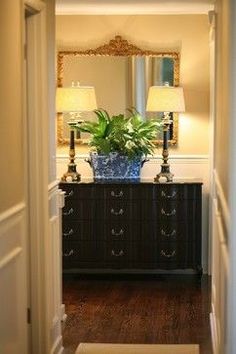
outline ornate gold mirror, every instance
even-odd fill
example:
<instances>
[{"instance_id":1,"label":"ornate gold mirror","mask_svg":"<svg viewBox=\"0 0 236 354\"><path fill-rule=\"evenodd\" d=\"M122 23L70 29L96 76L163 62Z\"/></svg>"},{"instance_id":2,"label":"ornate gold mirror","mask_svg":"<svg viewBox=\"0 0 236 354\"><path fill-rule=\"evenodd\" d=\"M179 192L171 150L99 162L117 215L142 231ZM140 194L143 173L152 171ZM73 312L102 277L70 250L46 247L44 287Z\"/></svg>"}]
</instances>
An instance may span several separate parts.
<instances>
[{"instance_id":1,"label":"ornate gold mirror","mask_svg":"<svg viewBox=\"0 0 236 354\"><path fill-rule=\"evenodd\" d=\"M57 58L58 62L57 81L58 87L66 87L71 86L72 82L79 83L83 86L95 86L98 107L105 109L112 115L124 113L127 108L135 107L142 115L146 119L157 117L159 115L145 111L148 88L154 85L163 85L166 81L172 86L178 86L179 82L179 54L175 52L158 52L147 50L143 50L125 40L120 35L109 41L110 42L95 49L91 49L84 51L59 51ZM57 121L57 137L58 145L69 144L69 130L67 122L69 116L58 114ZM177 144L178 132L178 115L174 113L172 117L173 122L170 128L170 136L169 143L173 145ZM75 143L79 144L84 144L88 142L88 136L85 135L77 136ZM93 120L97 116L91 111L90 113L81 113L82 119ZM161 137L157 136L155 142L157 145L161 143Z\"/></svg>"}]
</instances>

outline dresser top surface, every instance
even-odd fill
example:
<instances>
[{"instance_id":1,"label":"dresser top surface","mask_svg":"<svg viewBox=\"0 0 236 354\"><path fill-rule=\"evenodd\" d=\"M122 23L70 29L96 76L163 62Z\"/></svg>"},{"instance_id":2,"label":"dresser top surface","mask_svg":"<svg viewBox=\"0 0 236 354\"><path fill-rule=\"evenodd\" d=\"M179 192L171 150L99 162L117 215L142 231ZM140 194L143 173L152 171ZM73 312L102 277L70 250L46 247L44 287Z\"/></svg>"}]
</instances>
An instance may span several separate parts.
<instances>
[{"instance_id":1,"label":"dresser top surface","mask_svg":"<svg viewBox=\"0 0 236 354\"><path fill-rule=\"evenodd\" d=\"M174 178L173 182L168 182L164 181L156 182L151 178L143 178L139 180L106 180L96 181L92 178L82 178L80 182L68 182L60 181L60 185L61 184L69 185L67 184L76 185L81 185L85 184L85 185L89 184L104 185L115 185L113 184L122 185L134 185L134 184L138 185L142 184L159 185L173 185L190 184L190 185L194 184L198 184L202 185L203 183L201 179L196 179L190 178L186 179Z\"/></svg>"}]
</instances>

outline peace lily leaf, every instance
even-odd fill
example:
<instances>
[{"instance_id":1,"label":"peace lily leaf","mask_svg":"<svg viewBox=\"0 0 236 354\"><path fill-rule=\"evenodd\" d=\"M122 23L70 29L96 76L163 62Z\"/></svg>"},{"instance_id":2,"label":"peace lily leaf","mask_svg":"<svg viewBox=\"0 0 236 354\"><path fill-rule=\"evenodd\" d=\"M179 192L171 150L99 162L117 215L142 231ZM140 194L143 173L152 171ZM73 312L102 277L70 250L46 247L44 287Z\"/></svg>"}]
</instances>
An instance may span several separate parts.
<instances>
[{"instance_id":1,"label":"peace lily leaf","mask_svg":"<svg viewBox=\"0 0 236 354\"><path fill-rule=\"evenodd\" d=\"M91 133L90 144L98 153L108 154L111 152L117 152L132 158L153 153L154 145L151 139L155 139L157 133L161 128L160 122L156 120L151 120L145 121L135 108L132 108L127 110L129 114L127 117L123 114L112 116L109 115L107 111L100 109L94 111L97 117L97 122L86 121L77 125L75 128L83 132Z\"/></svg>"}]
</instances>

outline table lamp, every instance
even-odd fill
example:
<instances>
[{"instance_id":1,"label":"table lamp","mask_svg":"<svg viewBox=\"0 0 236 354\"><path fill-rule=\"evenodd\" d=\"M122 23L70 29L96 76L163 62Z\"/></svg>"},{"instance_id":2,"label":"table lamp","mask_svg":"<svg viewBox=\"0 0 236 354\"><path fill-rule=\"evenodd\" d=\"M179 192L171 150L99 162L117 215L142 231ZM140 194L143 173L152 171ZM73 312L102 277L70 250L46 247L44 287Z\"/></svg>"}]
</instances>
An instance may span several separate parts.
<instances>
[{"instance_id":1,"label":"table lamp","mask_svg":"<svg viewBox=\"0 0 236 354\"><path fill-rule=\"evenodd\" d=\"M155 182L159 182L160 178L162 177L166 178L167 182L173 182L173 175L170 171L170 166L168 162L168 157L169 155L168 148L169 128L172 121L169 113L185 112L185 107L183 91L183 87L174 87L166 85L164 86L153 86L149 88L146 110L152 112L163 112L163 149L162 154L163 158L163 162L161 166L161 171L154 179Z\"/></svg>"},{"instance_id":2,"label":"table lamp","mask_svg":"<svg viewBox=\"0 0 236 354\"><path fill-rule=\"evenodd\" d=\"M62 176L61 180L71 182L80 182L81 178L80 174L76 171L75 156L75 126L80 115L80 112L91 111L97 108L95 93L94 87L85 86L79 86L68 87L61 87L57 88L56 97L56 109L58 113L70 113L71 119L68 123L70 127L70 140L69 157L70 161L68 165L68 171Z\"/></svg>"}]
</instances>

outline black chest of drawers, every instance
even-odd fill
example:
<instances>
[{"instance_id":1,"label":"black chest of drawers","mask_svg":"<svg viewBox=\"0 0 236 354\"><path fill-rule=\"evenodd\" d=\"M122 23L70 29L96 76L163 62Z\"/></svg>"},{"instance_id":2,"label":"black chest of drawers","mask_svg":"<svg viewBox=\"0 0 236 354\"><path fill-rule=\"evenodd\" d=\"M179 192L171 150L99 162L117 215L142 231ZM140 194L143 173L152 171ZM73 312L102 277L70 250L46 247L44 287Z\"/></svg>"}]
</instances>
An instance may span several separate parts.
<instances>
[{"instance_id":1,"label":"black chest of drawers","mask_svg":"<svg viewBox=\"0 0 236 354\"><path fill-rule=\"evenodd\" d=\"M60 187L65 193L65 206L63 210L63 271L79 271L86 270L101 271L163 270L192 269L200 273L202 269L201 260L201 206L202 183L155 183L151 182L129 183L96 183L87 181L78 183L60 183Z\"/></svg>"}]
</instances>

